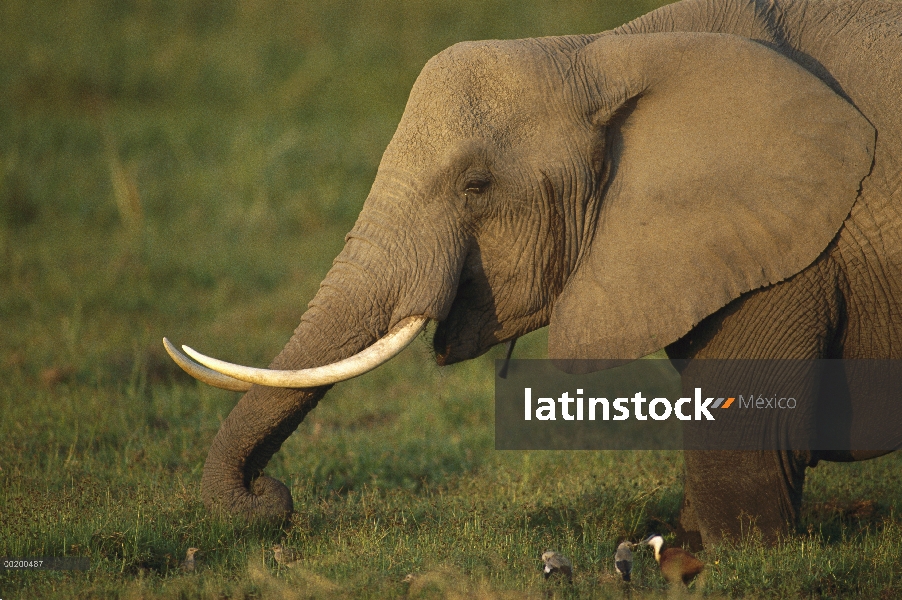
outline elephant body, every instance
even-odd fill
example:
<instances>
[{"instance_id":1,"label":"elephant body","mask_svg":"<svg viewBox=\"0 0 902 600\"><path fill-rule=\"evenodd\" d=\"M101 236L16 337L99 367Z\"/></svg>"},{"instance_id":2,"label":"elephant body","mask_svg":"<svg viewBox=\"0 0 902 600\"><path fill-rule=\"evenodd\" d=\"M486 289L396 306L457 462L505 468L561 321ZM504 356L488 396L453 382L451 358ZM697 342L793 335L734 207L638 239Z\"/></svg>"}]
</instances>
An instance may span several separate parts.
<instances>
[{"instance_id":1,"label":"elephant body","mask_svg":"<svg viewBox=\"0 0 902 600\"><path fill-rule=\"evenodd\" d=\"M667 349L670 356L680 358L902 358L902 122L902 5L883 2L717 2L689 1L663 8L616 29L617 34L688 31L735 34L760 42L801 65L854 105L878 131L873 168L835 239L812 265L790 278L742 296L710 316ZM798 518L805 468L822 460L848 461L874 457L881 452L732 452L686 451L686 492L680 526L691 542L718 540L723 532L738 532L738 510L724 506L724 498L743 498L742 509L770 537L782 532ZM900 408L885 417L890 425L885 444L889 449L902 446Z\"/></svg>"},{"instance_id":2,"label":"elephant body","mask_svg":"<svg viewBox=\"0 0 902 600\"><path fill-rule=\"evenodd\" d=\"M299 370L354 356L407 317L424 316L439 322L433 341L440 365L476 357L494 345L550 324L549 355L554 358L636 358L665 346L671 358L901 358L902 349L902 4L870 1L683 0L603 34L457 44L433 58L421 72L356 225L293 336L270 368ZM858 460L876 453L780 452L686 452L686 497L680 519L685 533L709 543L740 532L746 515L771 539L788 530L798 516L805 469L821 460ZM226 419L211 448L203 474L202 493L207 504L245 515L281 518L293 510L289 491L261 470L328 389L282 389L255 384ZM902 409L896 408L881 447L899 448Z\"/></svg>"}]
</instances>

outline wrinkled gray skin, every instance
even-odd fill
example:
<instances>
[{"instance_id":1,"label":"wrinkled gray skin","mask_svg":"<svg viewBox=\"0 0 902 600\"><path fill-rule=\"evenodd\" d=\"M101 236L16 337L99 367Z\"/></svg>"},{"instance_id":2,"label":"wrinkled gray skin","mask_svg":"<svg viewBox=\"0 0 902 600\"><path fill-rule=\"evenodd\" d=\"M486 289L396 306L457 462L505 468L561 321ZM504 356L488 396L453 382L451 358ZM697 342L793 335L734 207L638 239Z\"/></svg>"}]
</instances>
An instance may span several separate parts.
<instances>
[{"instance_id":1,"label":"wrinkled gray skin","mask_svg":"<svg viewBox=\"0 0 902 600\"><path fill-rule=\"evenodd\" d=\"M498 343L550 324L549 356L557 358L635 358L665 346L672 357L900 358L902 343L902 5L890 3L689 0L657 10L614 31L596 35L457 44L430 60L420 75L355 226L291 340L270 366L281 369L313 367L358 353L407 316L425 315L440 322L433 340L439 365L476 357ZM801 452L687 453L685 500L680 522L686 533L709 543L740 532L740 516L752 517L768 538L785 531L798 517L805 468L819 460L855 460L873 455ZM201 493L207 504L252 517L280 520L293 510L290 492L279 482L261 474L269 460L327 390L283 390L254 386L220 427L204 468ZM887 432L886 448L900 446L898 428Z\"/></svg>"}]
</instances>

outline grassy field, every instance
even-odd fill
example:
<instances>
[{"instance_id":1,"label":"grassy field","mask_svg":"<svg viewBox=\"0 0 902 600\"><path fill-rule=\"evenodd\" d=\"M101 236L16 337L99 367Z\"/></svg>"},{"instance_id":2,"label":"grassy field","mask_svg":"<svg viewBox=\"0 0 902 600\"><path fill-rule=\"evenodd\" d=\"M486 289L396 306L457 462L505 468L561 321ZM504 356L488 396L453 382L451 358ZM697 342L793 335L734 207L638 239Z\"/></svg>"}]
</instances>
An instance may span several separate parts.
<instances>
[{"instance_id":1,"label":"grassy field","mask_svg":"<svg viewBox=\"0 0 902 600\"><path fill-rule=\"evenodd\" d=\"M298 511L286 529L252 527L207 515L200 501L199 480L208 445L239 395L198 385L172 365L160 347L162 335L247 364L265 365L287 340L359 210L418 71L429 57L456 41L602 31L648 11L660 1L488 2L473 0L374 3L219 1L12 0L0 4L0 556L81 556L90 558L90 571L0 572L0 598L147 597L182 598L432 597L642 597L668 594L648 552L639 553L631 593L613 575L613 549L622 538L673 532L682 490L679 452L496 452L493 448L492 360L501 353L440 370L423 341L378 371L336 387L277 454L267 471L290 485ZM754 540L702 554L708 573L691 592L714 597L902 597L902 454L853 465L824 464L809 472L801 529L777 548L764 548ZM577 566L573 586L542 581L538 556L549 547L569 555ZM304 552L300 566L279 569L268 549L277 541ZM544 356L542 331L518 344L518 357ZM201 548L199 568L187 574L177 567L188 546Z\"/></svg>"}]
</instances>

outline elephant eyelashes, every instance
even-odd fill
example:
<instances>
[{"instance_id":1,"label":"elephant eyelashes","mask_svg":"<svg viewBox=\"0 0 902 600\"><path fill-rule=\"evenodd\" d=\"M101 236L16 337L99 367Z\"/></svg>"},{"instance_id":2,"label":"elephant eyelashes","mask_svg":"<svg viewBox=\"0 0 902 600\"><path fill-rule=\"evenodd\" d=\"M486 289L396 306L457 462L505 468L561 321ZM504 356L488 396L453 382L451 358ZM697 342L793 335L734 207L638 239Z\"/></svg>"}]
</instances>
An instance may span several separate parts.
<instances>
[{"instance_id":1,"label":"elephant eyelashes","mask_svg":"<svg viewBox=\"0 0 902 600\"><path fill-rule=\"evenodd\" d=\"M480 178L478 179L471 179L466 182L464 190L465 194L483 194L489 186L490 182L488 178Z\"/></svg>"}]
</instances>

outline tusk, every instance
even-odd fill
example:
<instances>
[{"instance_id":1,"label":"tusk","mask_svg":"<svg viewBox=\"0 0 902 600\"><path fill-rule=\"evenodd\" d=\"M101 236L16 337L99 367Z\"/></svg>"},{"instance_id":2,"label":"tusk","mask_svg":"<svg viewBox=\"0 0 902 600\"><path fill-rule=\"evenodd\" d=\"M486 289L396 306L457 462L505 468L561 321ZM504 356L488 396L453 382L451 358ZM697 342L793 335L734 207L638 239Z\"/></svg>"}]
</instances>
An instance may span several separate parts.
<instances>
[{"instance_id":1,"label":"tusk","mask_svg":"<svg viewBox=\"0 0 902 600\"><path fill-rule=\"evenodd\" d=\"M202 382L211 385L215 387L232 391L246 391L250 389L251 384L244 381L227 376L208 368L193 361L176 348L168 339L164 337L163 342L165 349L175 363L183 369L188 374Z\"/></svg>"},{"instance_id":2,"label":"tusk","mask_svg":"<svg viewBox=\"0 0 902 600\"><path fill-rule=\"evenodd\" d=\"M187 354L215 372L231 379L273 387L290 388L308 388L329 385L355 377L374 369L394 357L413 341L422 330L428 320L425 316L404 319L391 331L372 345L355 355L340 361L319 367L299 370L273 370L248 367L230 363L206 356L187 346L182 347Z\"/></svg>"}]
</instances>

